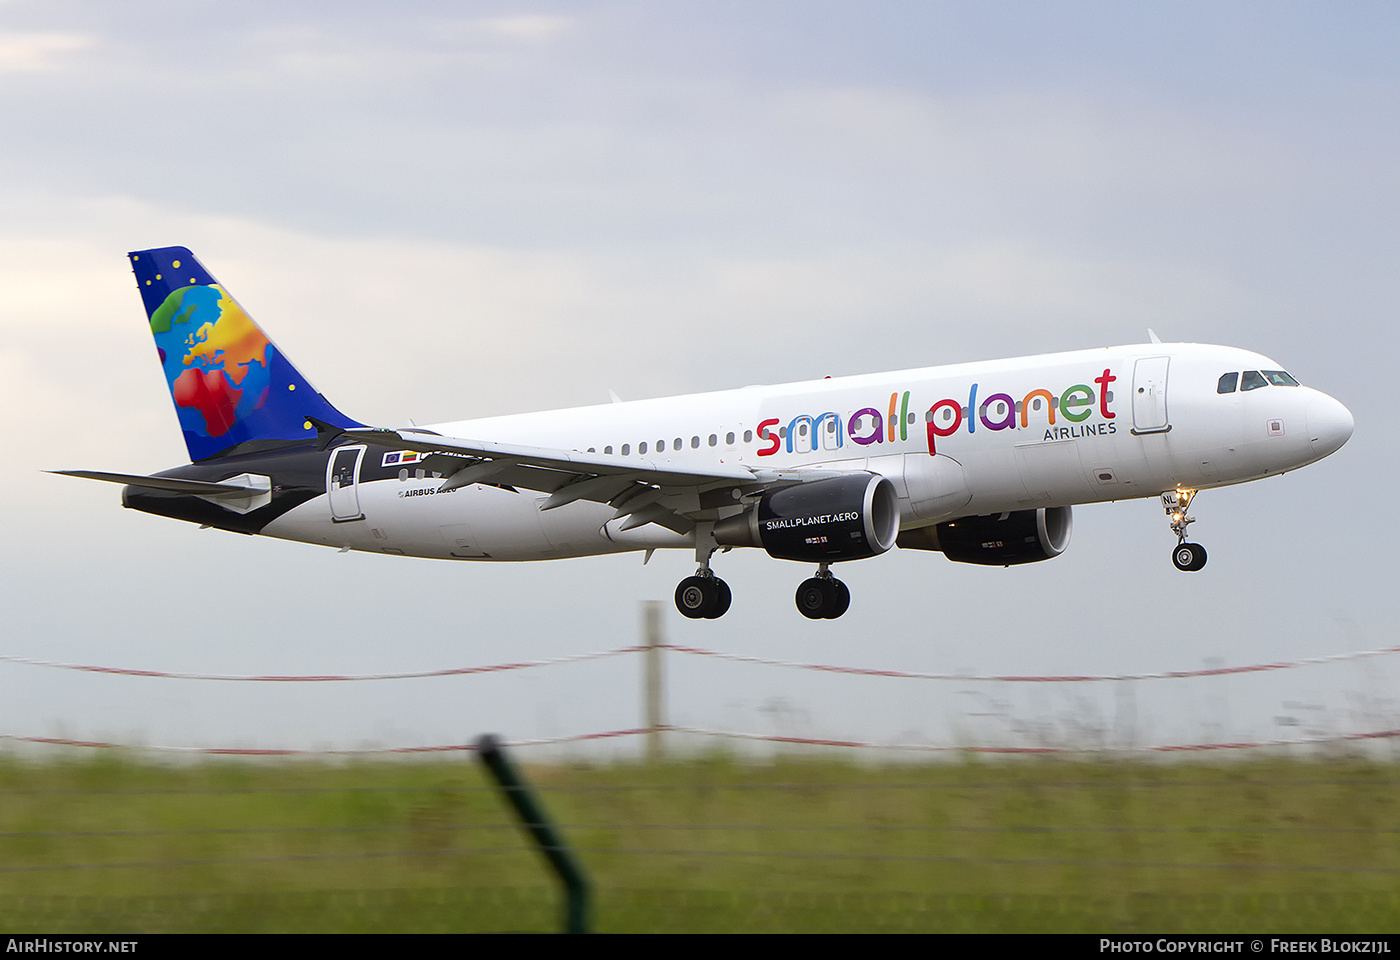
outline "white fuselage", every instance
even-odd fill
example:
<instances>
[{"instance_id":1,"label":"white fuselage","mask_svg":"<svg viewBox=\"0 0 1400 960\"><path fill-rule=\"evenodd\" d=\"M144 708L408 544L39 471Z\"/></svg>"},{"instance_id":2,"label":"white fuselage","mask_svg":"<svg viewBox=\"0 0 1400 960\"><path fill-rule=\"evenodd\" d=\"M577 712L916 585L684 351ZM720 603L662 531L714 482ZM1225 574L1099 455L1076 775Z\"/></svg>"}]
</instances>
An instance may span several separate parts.
<instances>
[{"instance_id":1,"label":"white fuselage","mask_svg":"<svg viewBox=\"0 0 1400 960\"><path fill-rule=\"evenodd\" d=\"M826 468L869 471L890 477L900 498L900 527L907 529L972 515L1153 496L1177 488L1210 488L1279 474L1320 459L1340 447L1351 434L1352 417L1338 401L1309 387L1272 384L1263 388L1217 392L1222 374L1283 369L1262 355L1230 347L1156 343L803 382L447 423L429 428L447 436L640 458L657 465L739 465L763 469ZM266 535L354 549L437 558L535 560L694 544L694 537L651 524L622 531L611 506L582 500L551 510L540 510L548 495L478 483L441 493L442 477L407 468L392 479L363 482L339 495L356 499L351 522L335 522L328 496L308 501L268 524ZM389 456L369 446L366 457Z\"/></svg>"}]
</instances>

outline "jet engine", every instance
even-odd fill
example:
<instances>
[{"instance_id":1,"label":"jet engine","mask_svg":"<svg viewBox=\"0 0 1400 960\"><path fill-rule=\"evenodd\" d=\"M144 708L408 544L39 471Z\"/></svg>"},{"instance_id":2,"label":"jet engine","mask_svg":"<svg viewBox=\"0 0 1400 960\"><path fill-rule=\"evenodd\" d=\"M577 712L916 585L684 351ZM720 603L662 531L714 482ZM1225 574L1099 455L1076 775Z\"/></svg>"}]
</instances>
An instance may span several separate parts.
<instances>
[{"instance_id":1,"label":"jet engine","mask_svg":"<svg viewBox=\"0 0 1400 960\"><path fill-rule=\"evenodd\" d=\"M876 474L863 472L794 484L764 493L754 509L720 521L714 528L715 541L726 546L761 546L774 558L821 563L868 558L886 552L895 544L900 519L898 497L891 480Z\"/></svg>"},{"instance_id":2,"label":"jet engine","mask_svg":"<svg viewBox=\"0 0 1400 960\"><path fill-rule=\"evenodd\" d=\"M950 561L1004 566L1046 560L1060 555L1068 545L1072 530L1072 512L1069 505L982 516L970 516L900 533L896 542L901 548L941 551Z\"/></svg>"}]
</instances>

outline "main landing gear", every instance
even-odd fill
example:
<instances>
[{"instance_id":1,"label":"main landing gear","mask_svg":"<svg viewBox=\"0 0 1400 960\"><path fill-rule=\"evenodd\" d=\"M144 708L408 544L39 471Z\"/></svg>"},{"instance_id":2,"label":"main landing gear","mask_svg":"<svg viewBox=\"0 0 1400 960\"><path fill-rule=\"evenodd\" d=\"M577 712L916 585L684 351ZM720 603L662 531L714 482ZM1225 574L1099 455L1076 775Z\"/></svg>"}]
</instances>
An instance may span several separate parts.
<instances>
[{"instance_id":1,"label":"main landing gear","mask_svg":"<svg viewBox=\"0 0 1400 960\"><path fill-rule=\"evenodd\" d=\"M697 530L696 573L678 583L674 596L676 607L683 616L693 619L716 619L724 615L731 605L732 595L730 587L710 570L709 560L716 547L706 531ZM795 598L799 611L809 619L837 619L850 607L851 596L848 587L830 574L827 563L820 563L816 576L806 580L798 587Z\"/></svg>"},{"instance_id":2,"label":"main landing gear","mask_svg":"<svg viewBox=\"0 0 1400 960\"><path fill-rule=\"evenodd\" d=\"M826 564L821 563L817 575L804 581L797 589L795 599L799 611L809 619L836 619L843 615L849 607L851 598L849 590L843 582L831 575Z\"/></svg>"},{"instance_id":3,"label":"main landing gear","mask_svg":"<svg viewBox=\"0 0 1400 960\"><path fill-rule=\"evenodd\" d=\"M1172 491L1164 492L1161 496L1164 509L1171 521L1170 525L1172 532L1178 536L1178 545L1173 549L1172 560L1177 569L1186 572L1198 571L1204 567L1207 561L1207 554L1205 548L1199 544L1186 542L1186 527L1196 521L1186 513L1197 490L1179 487Z\"/></svg>"},{"instance_id":4,"label":"main landing gear","mask_svg":"<svg viewBox=\"0 0 1400 960\"><path fill-rule=\"evenodd\" d=\"M681 614L691 619L716 619L724 615L732 603L732 594L728 584L703 567L696 574L681 581L675 592L676 607ZM837 619L849 609L851 595L846 585L824 569L818 575L803 581L796 591L795 600L798 610L809 619Z\"/></svg>"},{"instance_id":5,"label":"main landing gear","mask_svg":"<svg viewBox=\"0 0 1400 960\"><path fill-rule=\"evenodd\" d=\"M732 600L732 593L727 583L714 575L708 561L717 547L712 535L712 525L703 525L696 529L696 559L698 567L695 575L682 580L676 589L674 596L676 607L683 616L693 619L717 619L729 610Z\"/></svg>"}]
</instances>

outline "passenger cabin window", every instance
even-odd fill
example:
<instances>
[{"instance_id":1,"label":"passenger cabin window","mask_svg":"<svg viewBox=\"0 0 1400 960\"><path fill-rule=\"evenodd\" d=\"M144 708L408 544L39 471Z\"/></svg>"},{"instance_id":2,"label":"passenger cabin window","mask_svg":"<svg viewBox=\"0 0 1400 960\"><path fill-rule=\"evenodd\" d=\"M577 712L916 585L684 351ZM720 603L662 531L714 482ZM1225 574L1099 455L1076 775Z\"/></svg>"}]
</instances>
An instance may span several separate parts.
<instances>
[{"instance_id":1,"label":"passenger cabin window","mask_svg":"<svg viewBox=\"0 0 1400 960\"><path fill-rule=\"evenodd\" d=\"M713 447L717 445L718 441L717 435L711 434L708 439L709 446Z\"/></svg>"},{"instance_id":2,"label":"passenger cabin window","mask_svg":"<svg viewBox=\"0 0 1400 960\"><path fill-rule=\"evenodd\" d=\"M691 440L691 449L697 449L700 445L700 438L697 436L693 436Z\"/></svg>"},{"instance_id":3,"label":"passenger cabin window","mask_svg":"<svg viewBox=\"0 0 1400 960\"><path fill-rule=\"evenodd\" d=\"M643 455L647 453L648 446L646 442L642 442L639 444L638 451L639 455Z\"/></svg>"},{"instance_id":4,"label":"passenger cabin window","mask_svg":"<svg viewBox=\"0 0 1400 960\"><path fill-rule=\"evenodd\" d=\"M604 447L604 455L613 455L613 448L610 444Z\"/></svg>"},{"instance_id":5,"label":"passenger cabin window","mask_svg":"<svg viewBox=\"0 0 1400 960\"><path fill-rule=\"evenodd\" d=\"M1257 371L1250 370L1243 373L1241 385L1241 391L1249 391L1268 386L1268 381Z\"/></svg>"},{"instance_id":6,"label":"passenger cabin window","mask_svg":"<svg viewBox=\"0 0 1400 960\"><path fill-rule=\"evenodd\" d=\"M732 446L736 440L735 435L732 431L726 434L726 444Z\"/></svg>"},{"instance_id":7,"label":"passenger cabin window","mask_svg":"<svg viewBox=\"0 0 1400 960\"><path fill-rule=\"evenodd\" d=\"M620 454L623 456L628 456L630 453L630 444L623 444L620 449Z\"/></svg>"},{"instance_id":8,"label":"passenger cabin window","mask_svg":"<svg viewBox=\"0 0 1400 960\"><path fill-rule=\"evenodd\" d=\"M1274 370L1263 370L1262 375L1270 384L1280 386L1299 386L1298 381L1286 372Z\"/></svg>"},{"instance_id":9,"label":"passenger cabin window","mask_svg":"<svg viewBox=\"0 0 1400 960\"><path fill-rule=\"evenodd\" d=\"M752 442L753 435L751 430L744 430L744 443L748 443Z\"/></svg>"},{"instance_id":10,"label":"passenger cabin window","mask_svg":"<svg viewBox=\"0 0 1400 960\"><path fill-rule=\"evenodd\" d=\"M1239 376L1239 372L1232 372L1224 375L1219 379L1217 390L1217 394L1229 394L1235 392L1237 387Z\"/></svg>"}]
</instances>

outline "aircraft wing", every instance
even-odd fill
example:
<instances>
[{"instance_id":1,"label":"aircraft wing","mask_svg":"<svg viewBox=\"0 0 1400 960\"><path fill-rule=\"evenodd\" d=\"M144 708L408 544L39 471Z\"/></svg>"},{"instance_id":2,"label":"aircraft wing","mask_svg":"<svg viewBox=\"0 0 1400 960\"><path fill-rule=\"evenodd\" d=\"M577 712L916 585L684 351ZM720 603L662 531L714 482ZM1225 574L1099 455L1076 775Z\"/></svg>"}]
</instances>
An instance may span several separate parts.
<instances>
[{"instance_id":1,"label":"aircraft wing","mask_svg":"<svg viewBox=\"0 0 1400 960\"><path fill-rule=\"evenodd\" d=\"M356 442L429 454L431 469L444 475L443 492L477 482L549 493L541 509L550 510L581 499L614 506L614 519L627 516L623 530L653 522L684 534L698 522L718 519L745 496L792 483L838 475L842 471L806 470L762 470L735 464L676 465L635 457L600 454L448 437L423 429L355 428L335 431Z\"/></svg>"},{"instance_id":2,"label":"aircraft wing","mask_svg":"<svg viewBox=\"0 0 1400 960\"><path fill-rule=\"evenodd\" d=\"M488 462L502 469L514 464L558 472L563 476L582 474L598 476L641 474L668 485L689 485L723 481L753 482L755 472L742 466L708 465L701 471L661 464L641 457L628 457L446 437L431 431L415 429L396 430L368 428L343 430L344 435L358 442L430 453L445 453Z\"/></svg>"}]
</instances>

